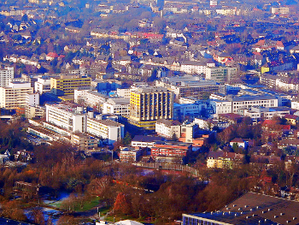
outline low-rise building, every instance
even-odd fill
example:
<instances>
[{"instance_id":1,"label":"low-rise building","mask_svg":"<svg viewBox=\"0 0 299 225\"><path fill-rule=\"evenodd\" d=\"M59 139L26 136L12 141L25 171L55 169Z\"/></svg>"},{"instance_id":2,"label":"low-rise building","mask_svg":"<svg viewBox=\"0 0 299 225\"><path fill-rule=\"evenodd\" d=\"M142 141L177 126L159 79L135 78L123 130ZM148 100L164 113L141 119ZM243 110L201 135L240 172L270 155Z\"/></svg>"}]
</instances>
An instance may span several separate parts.
<instances>
[{"instance_id":1,"label":"low-rise building","mask_svg":"<svg viewBox=\"0 0 299 225\"><path fill-rule=\"evenodd\" d=\"M46 113L46 111L45 107L39 106L35 106L27 105L25 108L25 117L29 119L31 119L37 117L41 118L45 117Z\"/></svg>"},{"instance_id":2,"label":"low-rise building","mask_svg":"<svg viewBox=\"0 0 299 225\"><path fill-rule=\"evenodd\" d=\"M142 135L135 135L131 142L131 146L137 149L142 148L152 148L157 141L161 141L164 139L161 137L146 136Z\"/></svg>"},{"instance_id":3,"label":"low-rise building","mask_svg":"<svg viewBox=\"0 0 299 225\"><path fill-rule=\"evenodd\" d=\"M88 106L95 108L99 110L102 108L104 103L108 100L108 96L106 95L101 94L96 91L82 90L74 90L74 102L78 103L79 104L81 103Z\"/></svg>"},{"instance_id":4,"label":"low-rise building","mask_svg":"<svg viewBox=\"0 0 299 225\"><path fill-rule=\"evenodd\" d=\"M242 162L242 159L245 157L243 156L245 155L231 152L225 152L221 150L215 151L217 152L210 151L207 160L207 168L213 168L228 169L232 169L239 166Z\"/></svg>"},{"instance_id":5,"label":"low-rise building","mask_svg":"<svg viewBox=\"0 0 299 225\"><path fill-rule=\"evenodd\" d=\"M243 114L243 116L246 116L251 118L252 120L257 121L263 118L264 119L273 119L274 116L277 116L282 117L286 115L290 114L290 109L286 107L266 107L268 108L262 107L253 107L249 109L244 109Z\"/></svg>"},{"instance_id":6,"label":"low-rise building","mask_svg":"<svg viewBox=\"0 0 299 225\"><path fill-rule=\"evenodd\" d=\"M103 105L103 111L101 111L105 114L113 114L123 116L128 116L130 113L130 99L126 98L109 98Z\"/></svg>"},{"instance_id":7,"label":"low-rise building","mask_svg":"<svg viewBox=\"0 0 299 225\"><path fill-rule=\"evenodd\" d=\"M228 81L228 82L230 81L237 76L237 73L238 71L236 67L207 67L206 70L206 79L211 80L213 80L217 82L223 83Z\"/></svg>"},{"instance_id":8,"label":"low-rise building","mask_svg":"<svg viewBox=\"0 0 299 225\"><path fill-rule=\"evenodd\" d=\"M166 157L177 157L181 159L187 156L192 150L192 145L184 143L176 142L164 142L160 143L155 143L153 147L151 149L151 155L155 160L155 157L161 156Z\"/></svg>"},{"instance_id":9,"label":"low-rise building","mask_svg":"<svg viewBox=\"0 0 299 225\"><path fill-rule=\"evenodd\" d=\"M181 130L180 125L182 124L178 121L174 121L170 120L161 119L157 121L155 127L155 132L160 136L167 138L174 138L176 139L180 137L181 135Z\"/></svg>"},{"instance_id":10,"label":"low-rise building","mask_svg":"<svg viewBox=\"0 0 299 225\"><path fill-rule=\"evenodd\" d=\"M120 148L119 157L121 162L134 162L139 161L143 154L143 150L142 149L138 149L126 147L122 147Z\"/></svg>"},{"instance_id":11,"label":"low-rise building","mask_svg":"<svg viewBox=\"0 0 299 225\"><path fill-rule=\"evenodd\" d=\"M108 119L106 120L99 120L88 118L87 119L86 132L101 138L106 139L108 144L112 144L117 141L120 141L124 136L124 125L120 123Z\"/></svg>"},{"instance_id":12,"label":"low-rise building","mask_svg":"<svg viewBox=\"0 0 299 225\"><path fill-rule=\"evenodd\" d=\"M247 109L252 107L256 107L260 106L265 107L277 107L279 106L279 102L277 97L269 95L258 95L254 96L246 95L242 95L244 96L240 96L228 97L228 100L232 102L232 113L238 113L240 109Z\"/></svg>"},{"instance_id":13,"label":"low-rise building","mask_svg":"<svg viewBox=\"0 0 299 225\"><path fill-rule=\"evenodd\" d=\"M156 86L159 86L164 87L171 91L175 94L176 98L189 96L202 97L208 97L211 93L216 92L219 90L219 86L215 81L211 80L205 80L199 76L184 75L186 76L168 77L164 77L157 81L156 82Z\"/></svg>"},{"instance_id":14,"label":"low-rise building","mask_svg":"<svg viewBox=\"0 0 299 225\"><path fill-rule=\"evenodd\" d=\"M83 150L81 151L87 150L94 149L97 147L99 140L99 139L93 136L87 135L89 134L81 133L75 133L71 135L71 143L79 149L77 150Z\"/></svg>"}]
</instances>

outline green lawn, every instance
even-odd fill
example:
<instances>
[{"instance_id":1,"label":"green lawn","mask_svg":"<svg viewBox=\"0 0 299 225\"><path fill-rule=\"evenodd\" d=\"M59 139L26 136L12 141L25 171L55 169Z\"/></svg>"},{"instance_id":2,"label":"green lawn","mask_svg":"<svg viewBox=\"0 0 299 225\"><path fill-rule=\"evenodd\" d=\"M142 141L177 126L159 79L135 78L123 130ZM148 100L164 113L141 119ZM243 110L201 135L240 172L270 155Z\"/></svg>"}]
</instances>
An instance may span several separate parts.
<instances>
[{"instance_id":1,"label":"green lawn","mask_svg":"<svg viewBox=\"0 0 299 225\"><path fill-rule=\"evenodd\" d=\"M96 197L90 201L85 202L83 205L83 207L79 207L81 206L78 204L75 206L74 211L78 212L82 212L87 211L99 205L100 201L99 202L99 197Z\"/></svg>"}]
</instances>

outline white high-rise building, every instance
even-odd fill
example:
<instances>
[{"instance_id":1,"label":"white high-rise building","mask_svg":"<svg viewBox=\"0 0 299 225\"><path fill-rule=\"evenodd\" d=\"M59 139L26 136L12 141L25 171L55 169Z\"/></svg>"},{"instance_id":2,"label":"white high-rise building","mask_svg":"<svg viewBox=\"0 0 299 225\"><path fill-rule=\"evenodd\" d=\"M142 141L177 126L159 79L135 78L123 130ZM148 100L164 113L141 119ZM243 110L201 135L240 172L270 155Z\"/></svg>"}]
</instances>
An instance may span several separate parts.
<instances>
[{"instance_id":1,"label":"white high-rise building","mask_svg":"<svg viewBox=\"0 0 299 225\"><path fill-rule=\"evenodd\" d=\"M0 106L1 108L10 109L16 109L20 107L25 107L28 103L28 94L32 94L33 93L33 89L29 83L17 82L13 82L15 83L10 83L8 87L0 87Z\"/></svg>"},{"instance_id":2,"label":"white high-rise building","mask_svg":"<svg viewBox=\"0 0 299 225\"><path fill-rule=\"evenodd\" d=\"M5 68L0 68L0 87L6 87L8 86L10 81L14 78L14 68L12 67L3 67Z\"/></svg>"}]
</instances>

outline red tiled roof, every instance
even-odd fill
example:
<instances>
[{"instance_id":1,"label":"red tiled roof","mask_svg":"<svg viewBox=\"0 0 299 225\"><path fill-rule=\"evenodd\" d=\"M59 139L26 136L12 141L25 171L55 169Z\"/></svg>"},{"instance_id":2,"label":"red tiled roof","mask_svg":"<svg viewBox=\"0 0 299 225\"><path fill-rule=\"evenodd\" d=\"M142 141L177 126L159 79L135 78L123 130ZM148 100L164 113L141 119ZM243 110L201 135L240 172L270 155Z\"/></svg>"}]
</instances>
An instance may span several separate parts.
<instances>
[{"instance_id":1,"label":"red tiled roof","mask_svg":"<svg viewBox=\"0 0 299 225\"><path fill-rule=\"evenodd\" d=\"M51 52L46 55L50 57L57 58L58 56L58 54L54 52Z\"/></svg>"}]
</instances>

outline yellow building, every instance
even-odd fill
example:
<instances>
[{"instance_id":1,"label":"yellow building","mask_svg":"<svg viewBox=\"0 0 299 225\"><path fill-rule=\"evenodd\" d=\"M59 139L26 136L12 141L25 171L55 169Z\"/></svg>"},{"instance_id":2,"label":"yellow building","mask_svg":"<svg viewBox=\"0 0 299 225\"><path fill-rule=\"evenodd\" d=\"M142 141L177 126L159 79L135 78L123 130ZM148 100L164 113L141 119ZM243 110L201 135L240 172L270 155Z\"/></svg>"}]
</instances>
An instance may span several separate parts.
<instances>
[{"instance_id":1,"label":"yellow building","mask_svg":"<svg viewBox=\"0 0 299 225\"><path fill-rule=\"evenodd\" d=\"M65 95L70 95L74 94L74 90L77 89L90 89L91 82L91 78L85 76L73 75L63 75L58 78L51 78L50 83L51 91L56 95L60 95L58 96Z\"/></svg>"},{"instance_id":2,"label":"yellow building","mask_svg":"<svg viewBox=\"0 0 299 225\"><path fill-rule=\"evenodd\" d=\"M207 159L207 168L211 168L228 169L232 169L239 166L239 165L244 157L244 156L245 155L231 152L224 152L221 150L219 150L215 152L210 152Z\"/></svg>"},{"instance_id":3,"label":"yellow building","mask_svg":"<svg viewBox=\"0 0 299 225\"><path fill-rule=\"evenodd\" d=\"M131 91L130 102L130 114L129 121L132 125L146 129L151 130L155 130L155 124L158 119L172 119L173 115L173 93L165 88L159 87L144 87L142 88L138 88Z\"/></svg>"}]
</instances>

